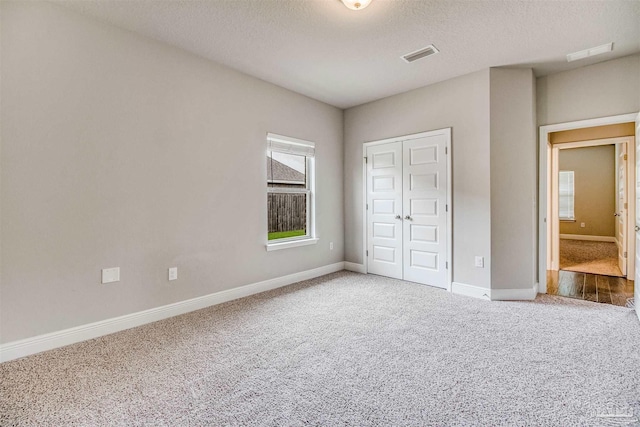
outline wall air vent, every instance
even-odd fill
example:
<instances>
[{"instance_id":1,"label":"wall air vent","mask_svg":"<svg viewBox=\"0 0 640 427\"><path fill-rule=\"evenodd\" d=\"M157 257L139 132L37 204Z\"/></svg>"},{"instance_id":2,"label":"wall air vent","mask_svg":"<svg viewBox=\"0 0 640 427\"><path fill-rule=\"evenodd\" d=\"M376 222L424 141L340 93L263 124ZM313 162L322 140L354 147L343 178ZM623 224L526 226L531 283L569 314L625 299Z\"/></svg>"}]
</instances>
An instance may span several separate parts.
<instances>
[{"instance_id":1,"label":"wall air vent","mask_svg":"<svg viewBox=\"0 0 640 427\"><path fill-rule=\"evenodd\" d=\"M410 53L406 54L401 57L405 62L410 63L426 57L431 56L438 53L440 51L434 46L429 44L429 46Z\"/></svg>"}]
</instances>

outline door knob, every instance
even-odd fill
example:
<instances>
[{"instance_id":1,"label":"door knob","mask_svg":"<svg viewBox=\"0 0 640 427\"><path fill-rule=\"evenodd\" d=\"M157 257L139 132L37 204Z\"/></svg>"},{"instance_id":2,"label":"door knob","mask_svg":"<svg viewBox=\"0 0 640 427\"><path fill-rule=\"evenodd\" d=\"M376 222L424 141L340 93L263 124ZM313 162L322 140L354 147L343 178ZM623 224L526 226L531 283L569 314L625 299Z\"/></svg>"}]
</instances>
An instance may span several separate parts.
<instances>
[{"instance_id":1,"label":"door knob","mask_svg":"<svg viewBox=\"0 0 640 427\"><path fill-rule=\"evenodd\" d=\"M412 220L412 218L408 215L406 215L404 219L408 220Z\"/></svg>"},{"instance_id":2,"label":"door knob","mask_svg":"<svg viewBox=\"0 0 640 427\"><path fill-rule=\"evenodd\" d=\"M399 215L397 215L396 214L395 219L401 220L403 218Z\"/></svg>"},{"instance_id":3,"label":"door knob","mask_svg":"<svg viewBox=\"0 0 640 427\"><path fill-rule=\"evenodd\" d=\"M614 217L618 217L620 215L618 213L614 213Z\"/></svg>"},{"instance_id":4,"label":"door knob","mask_svg":"<svg viewBox=\"0 0 640 427\"><path fill-rule=\"evenodd\" d=\"M640 226L636 225L635 228L636 233L638 231L640 231Z\"/></svg>"}]
</instances>

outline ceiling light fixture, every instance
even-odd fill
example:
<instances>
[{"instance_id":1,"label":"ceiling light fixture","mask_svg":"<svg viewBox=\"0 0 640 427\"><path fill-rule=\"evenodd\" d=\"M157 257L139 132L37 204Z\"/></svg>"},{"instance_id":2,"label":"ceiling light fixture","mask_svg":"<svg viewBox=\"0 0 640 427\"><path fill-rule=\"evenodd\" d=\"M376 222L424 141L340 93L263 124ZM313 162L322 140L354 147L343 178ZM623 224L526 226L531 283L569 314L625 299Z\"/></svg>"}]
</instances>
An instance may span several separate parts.
<instances>
[{"instance_id":1,"label":"ceiling light fixture","mask_svg":"<svg viewBox=\"0 0 640 427\"><path fill-rule=\"evenodd\" d=\"M370 4L372 0L341 0L344 5L348 8L354 10L360 10L365 8Z\"/></svg>"},{"instance_id":2,"label":"ceiling light fixture","mask_svg":"<svg viewBox=\"0 0 640 427\"><path fill-rule=\"evenodd\" d=\"M567 57L567 61L570 62L610 52L613 50L613 43L608 43L603 45L568 54Z\"/></svg>"}]
</instances>

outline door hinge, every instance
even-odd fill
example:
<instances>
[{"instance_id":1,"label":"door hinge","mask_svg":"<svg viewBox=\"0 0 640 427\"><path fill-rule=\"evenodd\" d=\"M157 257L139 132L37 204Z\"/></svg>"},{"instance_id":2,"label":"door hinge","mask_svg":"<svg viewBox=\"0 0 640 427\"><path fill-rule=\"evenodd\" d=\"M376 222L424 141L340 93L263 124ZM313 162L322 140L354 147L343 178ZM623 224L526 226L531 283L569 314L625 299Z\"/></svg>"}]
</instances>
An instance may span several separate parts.
<instances>
[{"instance_id":1,"label":"door hinge","mask_svg":"<svg viewBox=\"0 0 640 427\"><path fill-rule=\"evenodd\" d=\"M445 268L448 269L448 262L445 262Z\"/></svg>"},{"instance_id":2,"label":"door hinge","mask_svg":"<svg viewBox=\"0 0 640 427\"><path fill-rule=\"evenodd\" d=\"M624 209L628 209L628 204L626 201L624 204Z\"/></svg>"},{"instance_id":3,"label":"door hinge","mask_svg":"<svg viewBox=\"0 0 640 427\"><path fill-rule=\"evenodd\" d=\"M368 157L365 156L364 159L366 164L367 162L368 164Z\"/></svg>"},{"instance_id":4,"label":"door hinge","mask_svg":"<svg viewBox=\"0 0 640 427\"><path fill-rule=\"evenodd\" d=\"M628 158L627 154L624 154L623 160L624 158L625 162Z\"/></svg>"},{"instance_id":5,"label":"door hinge","mask_svg":"<svg viewBox=\"0 0 640 427\"><path fill-rule=\"evenodd\" d=\"M627 258L627 252L624 252L624 258Z\"/></svg>"},{"instance_id":6,"label":"door hinge","mask_svg":"<svg viewBox=\"0 0 640 427\"><path fill-rule=\"evenodd\" d=\"M366 210L368 210L368 204L366 204Z\"/></svg>"},{"instance_id":7,"label":"door hinge","mask_svg":"<svg viewBox=\"0 0 640 427\"><path fill-rule=\"evenodd\" d=\"M369 255L368 250L366 250L366 255L368 258Z\"/></svg>"},{"instance_id":8,"label":"door hinge","mask_svg":"<svg viewBox=\"0 0 640 427\"><path fill-rule=\"evenodd\" d=\"M445 205L445 211L448 212L448 205L449 204Z\"/></svg>"},{"instance_id":9,"label":"door hinge","mask_svg":"<svg viewBox=\"0 0 640 427\"><path fill-rule=\"evenodd\" d=\"M445 155L449 154L448 153L448 147L445 147Z\"/></svg>"}]
</instances>

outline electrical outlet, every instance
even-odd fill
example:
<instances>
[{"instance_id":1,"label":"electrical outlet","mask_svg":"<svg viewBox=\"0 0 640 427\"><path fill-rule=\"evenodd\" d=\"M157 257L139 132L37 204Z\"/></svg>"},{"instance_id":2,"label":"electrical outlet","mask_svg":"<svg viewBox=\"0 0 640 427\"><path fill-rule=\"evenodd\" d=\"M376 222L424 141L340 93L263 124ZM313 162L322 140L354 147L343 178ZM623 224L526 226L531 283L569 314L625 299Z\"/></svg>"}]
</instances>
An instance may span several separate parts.
<instances>
[{"instance_id":1,"label":"electrical outlet","mask_svg":"<svg viewBox=\"0 0 640 427\"><path fill-rule=\"evenodd\" d=\"M120 281L120 271L119 267L112 267L114 268L110 268L102 269L102 284L116 282Z\"/></svg>"},{"instance_id":2,"label":"electrical outlet","mask_svg":"<svg viewBox=\"0 0 640 427\"><path fill-rule=\"evenodd\" d=\"M178 276L178 272L177 267L173 267L168 269L168 280L170 281L177 280Z\"/></svg>"},{"instance_id":3,"label":"electrical outlet","mask_svg":"<svg viewBox=\"0 0 640 427\"><path fill-rule=\"evenodd\" d=\"M583 222L581 222L580 225L581 228L585 228L586 226L587 225Z\"/></svg>"},{"instance_id":4,"label":"electrical outlet","mask_svg":"<svg viewBox=\"0 0 640 427\"><path fill-rule=\"evenodd\" d=\"M482 268L484 268L484 257L480 256L476 256L475 259L475 267Z\"/></svg>"},{"instance_id":5,"label":"electrical outlet","mask_svg":"<svg viewBox=\"0 0 640 427\"><path fill-rule=\"evenodd\" d=\"M332 250L334 249L334 244L335 243L331 242L329 244L329 249Z\"/></svg>"}]
</instances>

